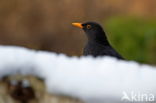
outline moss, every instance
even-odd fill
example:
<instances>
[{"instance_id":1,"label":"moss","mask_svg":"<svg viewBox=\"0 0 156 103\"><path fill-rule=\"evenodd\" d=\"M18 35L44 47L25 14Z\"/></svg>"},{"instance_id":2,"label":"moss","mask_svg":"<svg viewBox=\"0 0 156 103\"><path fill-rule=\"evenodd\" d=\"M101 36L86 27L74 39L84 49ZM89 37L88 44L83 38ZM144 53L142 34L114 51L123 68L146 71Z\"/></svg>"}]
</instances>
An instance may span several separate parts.
<instances>
[{"instance_id":1,"label":"moss","mask_svg":"<svg viewBox=\"0 0 156 103\"><path fill-rule=\"evenodd\" d=\"M106 31L108 34L108 38L109 38L112 45L127 59L139 61L139 62L144 63L156 64L156 19L146 19L135 17L113 17L104 22L106 30Z\"/></svg>"}]
</instances>

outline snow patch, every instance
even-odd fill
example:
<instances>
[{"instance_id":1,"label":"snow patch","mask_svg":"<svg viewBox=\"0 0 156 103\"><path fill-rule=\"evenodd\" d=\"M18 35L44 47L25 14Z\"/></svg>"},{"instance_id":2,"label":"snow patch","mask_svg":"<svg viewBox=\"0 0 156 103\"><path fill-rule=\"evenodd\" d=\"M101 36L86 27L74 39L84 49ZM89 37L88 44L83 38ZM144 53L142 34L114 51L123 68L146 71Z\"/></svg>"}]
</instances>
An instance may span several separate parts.
<instances>
[{"instance_id":1,"label":"snow patch","mask_svg":"<svg viewBox=\"0 0 156 103\"><path fill-rule=\"evenodd\" d=\"M6 75L19 74L25 75L29 74L37 76L44 79L47 87L47 91L50 93L62 94L79 98L87 102L104 103L102 102L113 103L123 103L126 101L121 101L122 95L123 97L123 92L130 93L133 91L136 92L147 93L151 93L156 96L156 68L148 65L141 65L133 61L129 61L117 60L116 58L108 57L104 57L94 58L90 56L86 57L68 57L62 54L58 55L54 53L50 52L38 51L28 49L20 47L6 46L0 46L0 78Z\"/></svg>"}]
</instances>

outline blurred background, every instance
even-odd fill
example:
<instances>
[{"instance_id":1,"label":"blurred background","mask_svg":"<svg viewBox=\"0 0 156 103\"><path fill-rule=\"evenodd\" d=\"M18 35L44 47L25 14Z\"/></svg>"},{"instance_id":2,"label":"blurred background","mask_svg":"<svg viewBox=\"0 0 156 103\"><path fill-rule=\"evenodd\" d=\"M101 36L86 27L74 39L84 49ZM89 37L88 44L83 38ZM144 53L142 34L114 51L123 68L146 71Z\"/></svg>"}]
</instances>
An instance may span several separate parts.
<instances>
[{"instance_id":1,"label":"blurred background","mask_svg":"<svg viewBox=\"0 0 156 103\"><path fill-rule=\"evenodd\" d=\"M78 22L95 21L99 23L104 27L110 42L113 46L124 57L129 60L135 60L142 63L156 64L156 0L0 0L0 45L15 45L22 46L39 50L44 50L51 51L59 53L64 53L70 56L81 56L84 45L86 41L86 37L81 29L76 28L71 25L72 22Z\"/></svg>"}]
</instances>

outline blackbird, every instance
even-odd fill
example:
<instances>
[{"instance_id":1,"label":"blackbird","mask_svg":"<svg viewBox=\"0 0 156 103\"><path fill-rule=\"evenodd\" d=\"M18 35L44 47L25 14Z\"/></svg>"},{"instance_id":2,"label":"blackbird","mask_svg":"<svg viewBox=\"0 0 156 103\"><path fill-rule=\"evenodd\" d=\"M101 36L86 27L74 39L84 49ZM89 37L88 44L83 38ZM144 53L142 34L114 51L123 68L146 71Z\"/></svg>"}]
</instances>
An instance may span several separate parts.
<instances>
[{"instance_id":1,"label":"blackbird","mask_svg":"<svg viewBox=\"0 0 156 103\"><path fill-rule=\"evenodd\" d=\"M83 51L83 55L87 56L88 55L95 56L93 57L102 56L110 56L115 57L119 59L123 59L123 57L112 47L108 41L105 33L103 29L98 23L92 22L88 22L84 23L72 23L72 25L80 28L83 29L87 36L88 40L86 45Z\"/></svg>"}]
</instances>

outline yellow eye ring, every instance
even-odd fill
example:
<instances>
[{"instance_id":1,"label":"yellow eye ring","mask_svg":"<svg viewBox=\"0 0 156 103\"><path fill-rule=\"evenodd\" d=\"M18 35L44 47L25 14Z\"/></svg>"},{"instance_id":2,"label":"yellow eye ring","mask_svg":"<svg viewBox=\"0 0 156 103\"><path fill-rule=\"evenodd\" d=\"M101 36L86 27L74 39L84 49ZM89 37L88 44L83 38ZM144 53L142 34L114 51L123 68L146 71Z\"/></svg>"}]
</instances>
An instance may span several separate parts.
<instances>
[{"instance_id":1,"label":"yellow eye ring","mask_svg":"<svg viewBox=\"0 0 156 103\"><path fill-rule=\"evenodd\" d=\"M89 29L91 28L91 25L88 25L86 26L88 30Z\"/></svg>"}]
</instances>

